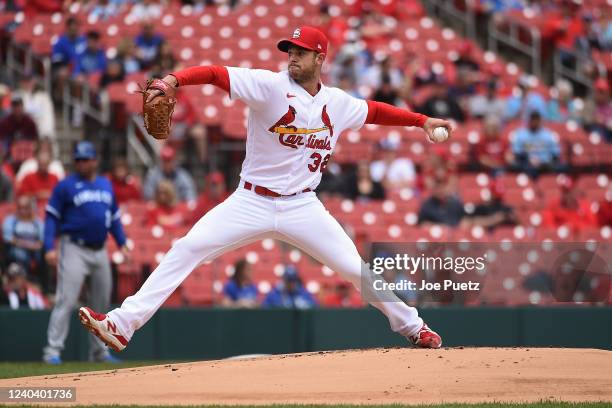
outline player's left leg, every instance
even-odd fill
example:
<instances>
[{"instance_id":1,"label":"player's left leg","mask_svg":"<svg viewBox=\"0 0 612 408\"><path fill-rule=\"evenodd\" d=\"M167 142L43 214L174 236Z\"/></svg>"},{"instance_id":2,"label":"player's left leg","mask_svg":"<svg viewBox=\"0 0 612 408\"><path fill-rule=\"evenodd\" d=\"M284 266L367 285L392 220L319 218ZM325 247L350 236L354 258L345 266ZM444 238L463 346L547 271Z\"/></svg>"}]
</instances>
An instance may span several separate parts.
<instances>
[{"instance_id":1,"label":"player's left leg","mask_svg":"<svg viewBox=\"0 0 612 408\"><path fill-rule=\"evenodd\" d=\"M88 294L89 303L94 310L107 310L110 306L112 287L112 275L110 263L106 249L94 251L90 254L91 269L89 293ZM106 345L97 337L90 333L89 340L89 361L108 361L109 357L109 351Z\"/></svg>"},{"instance_id":2,"label":"player's left leg","mask_svg":"<svg viewBox=\"0 0 612 408\"><path fill-rule=\"evenodd\" d=\"M300 248L341 275L355 286L369 303L383 312L389 320L392 330L409 338L418 334L424 325L423 320L419 317L416 309L405 304L391 292L376 291L367 279L362 279L362 268L368 268L363 262L354 244L340 225L331 215L313 193L306 193L298 196L300 198L283 200L279 206L282 210L278 214L278 232L282 239Z\"/></svg>"}]
</instances>

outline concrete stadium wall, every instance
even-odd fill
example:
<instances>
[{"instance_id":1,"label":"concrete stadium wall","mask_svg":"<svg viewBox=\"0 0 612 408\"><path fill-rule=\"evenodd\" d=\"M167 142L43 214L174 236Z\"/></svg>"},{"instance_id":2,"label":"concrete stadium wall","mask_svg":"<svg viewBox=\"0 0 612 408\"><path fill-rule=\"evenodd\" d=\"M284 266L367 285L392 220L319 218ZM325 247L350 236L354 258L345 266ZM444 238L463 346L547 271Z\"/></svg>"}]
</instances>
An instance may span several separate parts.
<instances>
[{"instance_id":1,"label":"concrete stadium wall","mask_svg":"<svg viewBox=\"0 0 612 408\"><path fill-rule=\"evenodd\" d=\"M283 353L388 346L406 346L406 340L390 331L386 318L376 310L369 308L354 310L349 309L285 310L172 309L161 309L144 328L137 332L129 346L119 357L128 360L189 360L222 358L235 355L258 353ZM472 308L448 307L434 309L420 309L424 319L443 336L445 346L538 346L612 348L612 307L567 307ZM45 344L49 312L0 309L0 361L17 361L40 360L42 348ZM75 311L70 333L63 356L64 360L83 360L87 359L88 333L81 328Z\"/></svg>"}]
</instances>

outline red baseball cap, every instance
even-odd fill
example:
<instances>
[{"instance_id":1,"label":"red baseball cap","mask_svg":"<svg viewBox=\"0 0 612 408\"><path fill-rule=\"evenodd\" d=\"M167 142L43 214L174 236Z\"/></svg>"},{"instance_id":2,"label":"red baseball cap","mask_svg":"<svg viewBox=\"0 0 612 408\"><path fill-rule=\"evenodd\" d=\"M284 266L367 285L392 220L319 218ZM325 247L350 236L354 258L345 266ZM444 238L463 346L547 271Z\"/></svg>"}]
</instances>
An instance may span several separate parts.
<instances>
[{"instance_id":1,"label":"red baseball cap","mask_svg":"<svg viewBox=\"0 0 612 408\"><path fill-rule=\"evenodd\" d=\"M609 91L609 87L608 80L605 78L600 78L595 81L594 86L596 90L605 91Z\"/></svg>"},{"instance_id":2,"label":"red baseball cap","mask_svg":"<svg viewBox=\"0 0 612 408\"><path fill-rule=\"evenodd\" d=\"M289 45L293 44L303 48L320 53L327 54L328 39L322 31L310 26L302 26L296 29L295 29L290 39L285 39L278 42L277 46L280 51L287 52Z\"/></svg>"},{"instance_id":3,"label":"red baseball cap","mask_svg":"<svg viewBox=\"0 0 612 408\"><path fill-rule=\"evenodd\" d=\"M173 160L175 158L176 154L175 150L170 146L167 145L163 147L162 148L160 152L160 158L165 161Z\"/></svg>"}]
</instances>

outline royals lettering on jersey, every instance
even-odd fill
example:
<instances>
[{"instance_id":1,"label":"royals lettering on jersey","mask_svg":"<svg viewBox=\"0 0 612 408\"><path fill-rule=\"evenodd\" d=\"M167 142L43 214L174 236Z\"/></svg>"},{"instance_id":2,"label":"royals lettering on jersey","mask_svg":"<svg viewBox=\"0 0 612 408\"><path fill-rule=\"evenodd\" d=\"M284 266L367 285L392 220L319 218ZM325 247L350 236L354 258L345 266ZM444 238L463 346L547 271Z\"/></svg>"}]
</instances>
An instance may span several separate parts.
<instances>
[{"instance_id":1,"label":"royals lettering on jersey","mask_svg":"<svg viewBox=\"0 0 612 408\"><path fill-rule=\"evenodd\" d=\"M104 243L110 231L119 246L124 245L126 240L120 220L121 214L114 196L110 181L101 175L92 180L86 180L75 174L67 177L56 185L46 208L47 215L45 221L45 234L44 245L46 250L54 248L54 241L57 235L62 234L69 235L72 239L91 245L99 245Z\"/></svg>"},{"instance_id":2,"label":"royals lettering on jersey","mask_svg":"<svg viewBox=\"0 0 612 408\"><path fill-rule=\"evenodd\" d=\"M242 179L257 185L261 185L281 194L292 194L306 188L315 189L321 179L321 175L330 158L339 136L346 129L358 130L364 124L368 110L366 101L351 96L339 89L322 85L315 97L309 94L284 71L277 73L265 70L227 67L230 79L230 96L245 102L250 107L247 128L246 156L242 168L241 175Z\"/></svg>"}]
</instances>

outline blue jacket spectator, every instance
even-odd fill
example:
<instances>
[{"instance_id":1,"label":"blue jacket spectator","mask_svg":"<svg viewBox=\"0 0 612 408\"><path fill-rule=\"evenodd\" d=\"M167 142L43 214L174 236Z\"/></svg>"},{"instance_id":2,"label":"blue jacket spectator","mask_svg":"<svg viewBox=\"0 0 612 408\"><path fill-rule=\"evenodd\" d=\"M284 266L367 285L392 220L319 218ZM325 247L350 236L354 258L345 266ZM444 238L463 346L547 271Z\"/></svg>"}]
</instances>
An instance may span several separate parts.
<instances>
[{"instance_id":1,"label":"blue jacket spectator","mask_svg":"<svg viewBox=\"0 0 612 408\"><path fill-rule=\"evenodd\" d=\"M251 273L251 266L245 259L237 261L234 267L234 273L230 280L225 285L223 289L224 298L221 303L225 306L232 307L237 307L252 308L257 306L257 301L258 291L256 285L252 282Z\"/></svg>"},{"instance_id":2,"label":"blue jacket spectator","mask_svg":"<svg viewBox=\"0 0 612 408\"><path fill-rule=\"evenodd\" d=\"M573 91L571 83L566 80L559 80L553 89L556 91L556 96L547 103L547 114L546 118L551 121L560 122L565 122L572 119L578 119L578 111L573 100Z\"/></svg>"},{"instance_id":3,"label":"blue jacket spectator","mask_svg":"<svg viewBox=\"0 0 612 408\"><path fill-rule=\"evenodd\" d=\"M71 17L66 20L66 32L58 38L57 42L53 45L51 59L54 66L63 66L72 63L78 52L83 52L86 47L86 37L79 34L79 23L77 19L73 17Z\"/></svg>"},{"instance_id":4,"label":"blue jacket spectator","mask_svg":"<svg viewBox=\"0 0 612 408\"><path fill-rule=\"evenodd\" d=\"M261 306L268 307L276 307L302 309L312 308L317 306L317 302L313 297L303 286L300 278L295 267L291 265L286 266L282 281L277 284L268 294Z\"/></svg>"},{"instance_id":5,"label":"blue jacket spectator","mask_svg":"<svg viewBox=\"0 0 612 408\"><path fill-rule=\"evenodd\" d=\"M136 37L135 41L137 52L143 66L148 67L152 65L158 53L158 49L164 40L164 37L154 32L154 26L149 21L148 23L143 24L141 33Z\"/></svg>"},{"instance_id":6,"label":"blue jacket spectator","mask_svg":"<svg viewBox=\"0 0 612 408\"><path fill-rule=\"evenodd\" d=\"M515 156L517 169L535 177L543 170L553 170L558 172L563 170L559 162L561 151L559 143L549 129L543 127L541 123L541 116L539 112L535 111L530 114L529 118L528 127L517 130L512 141L512 151Z\"/></svg>"},{"instance_id":7,"label":"blue jacket spectator","mask_svg":"<svg viewBox=\"0 0 612 408\"><path fill-rule=\"evenodd\" d=\"M107 63L105 52L101 49L99 44L100 36L98 32L94 31L87 32L87 46L82 52L78 52L75 56L73 73L75 76L82 75L86 75L98 72L105 72Z\"/></svg>"}]
</instances>

